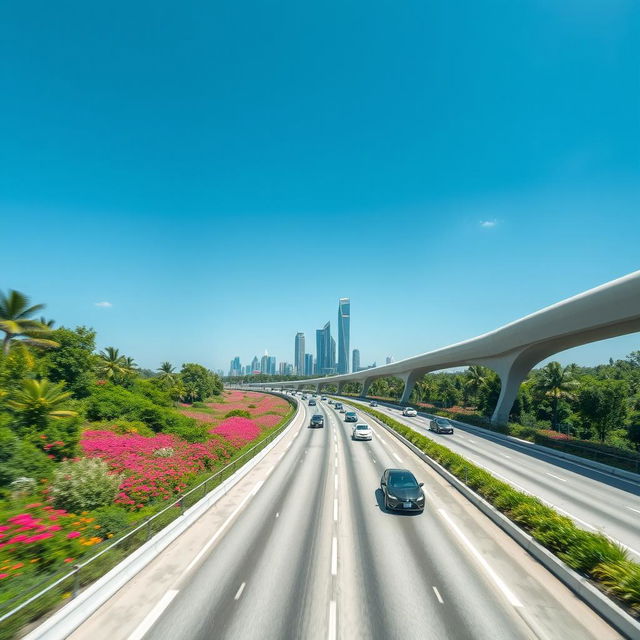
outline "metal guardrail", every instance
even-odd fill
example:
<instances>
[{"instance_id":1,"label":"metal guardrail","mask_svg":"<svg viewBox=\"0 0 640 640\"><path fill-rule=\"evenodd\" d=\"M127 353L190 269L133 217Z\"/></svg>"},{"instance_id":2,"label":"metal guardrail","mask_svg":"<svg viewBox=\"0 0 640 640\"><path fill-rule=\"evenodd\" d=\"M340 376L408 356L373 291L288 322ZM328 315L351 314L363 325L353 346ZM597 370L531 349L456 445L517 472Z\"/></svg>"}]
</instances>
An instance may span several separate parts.
<instances>
[{"instance_id":1,"label":"metal guardrail","mask_svg":"<svg viewBox=\"0 0 640 640\"><path fill-rule=\"evenodd\" d=\"M46 577L27 591L17 595L0 604L4 610L8 604L14 603L45 584L50 584L16 606L0 615L0 624L8 620L31 604L44 597L65 583L69 583L71 587L71 599L75 598L81 590L81 571L124 543L134 539L135 534L143 532L141 538L129 549L130 553L153 537L153 522L162 522L157 531L161 530L178 517L182 516L188 507L187 502L193 498L193 505L222 483L225 477L232 475L239 467L239 462L247 458L251 458L277 438L289 425L296 415L295 410L280 427L219 470L191 489L181 494L170 504L132 528L107 546L86 560L78 563L69 571L56 573ZM177 508L181 511L163 523L160 517L169 513ZM100 576L92 575L86 582L91 582ZM108 565L100 575L104 575L109 569ZM293 400L282 393L289 401ZM122 559L116 558L116 563Z\"/></svg>"}]
</instances>

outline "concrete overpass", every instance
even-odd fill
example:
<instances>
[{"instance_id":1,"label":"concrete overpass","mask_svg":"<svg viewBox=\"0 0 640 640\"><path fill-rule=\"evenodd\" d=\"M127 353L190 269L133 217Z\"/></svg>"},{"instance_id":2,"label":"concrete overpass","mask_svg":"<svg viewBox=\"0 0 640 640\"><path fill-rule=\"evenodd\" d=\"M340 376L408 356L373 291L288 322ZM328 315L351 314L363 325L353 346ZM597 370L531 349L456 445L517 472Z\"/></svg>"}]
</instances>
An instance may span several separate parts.
<instances>
[{"instance_id":1,"label":"concrete overpass","mask_svg":"<svg viewBox=\"0 0 640 640\"><path fill-rule=\"evenodd\" d=\"M312 384L319 392L325 384L337 384L339 393L345 382L362 382L362 396L366 396L370 385L377 378L391 375L400 378L405 382L401 402L407 403L417 380L427 373L453 367L476 365L487 366L497 373L501 380L501 392L492 419L493 423L506 423L521 383L529 372L537 363L554 354L579 345L640 331L640 270L562 301L480 336L390 364L359 372L311 379L276 383L284 388L301 388ZM272 387L275 383L258 383L256 387Z\"/></svg>"}]
</instances>

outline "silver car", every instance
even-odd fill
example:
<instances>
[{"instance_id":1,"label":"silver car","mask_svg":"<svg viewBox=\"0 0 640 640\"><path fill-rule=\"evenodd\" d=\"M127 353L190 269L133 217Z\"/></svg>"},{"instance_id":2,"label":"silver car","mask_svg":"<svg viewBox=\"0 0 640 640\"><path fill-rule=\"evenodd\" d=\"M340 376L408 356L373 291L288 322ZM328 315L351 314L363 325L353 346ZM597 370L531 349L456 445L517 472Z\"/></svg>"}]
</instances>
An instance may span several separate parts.
<instances>
[{"instance_id":1,"label":"silver car","mask_svg":"<svg viewBox=\"0 0 640 640\"><path fill-rule=\"evenodd\" d=\"M355 425L352 431L352 440L372 440L372 430L369 425L362 423Z\"/></svg>"}]
</instances>

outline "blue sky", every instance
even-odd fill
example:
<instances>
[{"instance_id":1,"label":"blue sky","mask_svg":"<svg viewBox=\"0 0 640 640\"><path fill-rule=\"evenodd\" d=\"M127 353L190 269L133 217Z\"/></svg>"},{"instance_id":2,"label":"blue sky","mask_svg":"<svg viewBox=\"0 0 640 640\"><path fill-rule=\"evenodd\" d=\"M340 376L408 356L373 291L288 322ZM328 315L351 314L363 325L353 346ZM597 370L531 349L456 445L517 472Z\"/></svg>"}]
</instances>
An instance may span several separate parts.
<instances>
[{"instance_id":1,"label":"blue sky","mask_svg":"<svg viewBox=\"0 0 640 640\"><path fill-rule=\"evenodd\" d=\"M66 325L87 324L98 330L98 346L116 345L147 367L194 360L224 370L235 354L245 361L265 351L291 362L295 332L305 331L308 341L327 319L335 325L338 297L352 298L352 347L360 348L363 363L405 357L480 334L554 302L640 268L640 148L640 11L635 0L432 2L224 2L52 3L6 3L0 10L0 216L2 220L1 287L19 289L48 304L47 315ZM589 364L621 356L640 346L637 335L580 348L557 358Z\"/></svg>"}]
</instances>

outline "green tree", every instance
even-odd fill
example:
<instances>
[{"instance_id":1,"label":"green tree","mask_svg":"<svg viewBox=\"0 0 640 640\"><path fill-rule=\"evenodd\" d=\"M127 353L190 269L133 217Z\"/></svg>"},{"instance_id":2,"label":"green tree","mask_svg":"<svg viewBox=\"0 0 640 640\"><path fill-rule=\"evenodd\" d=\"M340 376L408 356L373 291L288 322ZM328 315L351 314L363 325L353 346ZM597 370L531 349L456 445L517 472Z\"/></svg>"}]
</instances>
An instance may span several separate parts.
<instances>
[{"instance_id":1,"label":"green tree","mask_svg":"<svg viewBox=\"0 0 640 640\"><path fill-rule=\"evenodd\" d=\"M469 367L465 373L464 387L469 393L470 398L474 401L477 402L478 393L483 385L485 384L487 376L487 368L477 365L473 365Z\"/></svg>"},{"instance_id":2,"label":"green tree","mask_svg":"<svg viewBox=\"0 0 640 640\"><path fill-rule=\"evenodd\" d=\"M487 417L490 417L495 409L501 390L501 381L499 376L493 371L488 371L485 377L485 381L478 391L477 407L481 414Z\"/></svg>"},{"instance_id":3,"label":"green tree","mask_svg":"<svg viewBox=\"0 0 640 640\"><path fill-rule=\"evenodd\" d=\"M626 417L626 408L625 401L627 389L626 383L621 380L600 380L592 379L579 391L578 404L579 411L584 420L589 422L594 426L600 442L604 442L609 432L622 426Z\"/></svg>"},{"instance_id":4,"label":"green tree","mask_svg":"<svg viewBox=\"0 0 640 640\"><path fill-rule=\"evenodd\" d=\"M58 349L49 351L43 359L46 377L53 382L65 382L68 390L72 392L75 397L86 397L95 381L94 372L96 357L93 353L95 346L95 331L84 326L80 326L73 330L62 327L52 332L52 336L60 345Z\"/></svg>"},{"instance_id":5,"label":"green tree","mask_svg":"<svg viewBox=\"0 0 640 640\"><path fill-rule=\"evenodd\" d=\"M59 345L54 341L47 338L51 332L50 327L32 317L44 308L43 304L30 305L30 300L25 294L14 290L9 290L9 295L0 292L0 328L5 334L3 341L3 351L6 356L12 345L18 341L37 347L56 347Z\"/></svg>"},{"instance_id":6,"label":"green tree","mask_svg":"<svg viewBox=\"0 0 640 640\"><path fill-rule=\"evenodd\" d=\"M62 383L55 384L46 379L40 381L32 379L23 380L22 388L7 404L19 417L22 426L32 426L39 430L45 429L50 420L76 416L78 412L61 408L67 404L72 393L64 391Z\"/></svg>"},{"instance_id":7,"label":"green tree","mask_svg":"<svg viewBox=\"0 0 640 640\"><path fill-rule=\"evenodd\" d=\"M97 369L99 375L108 380L115 381L120 380L127 372L125 357L119 353L119 349L112 347L107 347L99 353L99 359Z\"/></svg>"},{"instance_id":8,"label":"green tree","mask_svg":"<svg viewBox=\"0 0 640 640\"><path fill-rule=\"evenodd\" d=\"M176 383L177 379L177 374L174 366L168 361L164 361L158 369L159 374L158 377L166 386L168 388L172 387Z\"/></svg>"},{"instance_id":9,"label":"green tree","mask_svg":"<svg viewBox=\"0 0 640 640\"><path fill-rule=\"evenodd\" d=\"M223 388L219 377L201 365L193 363L187 363L182 366L180 376L181 380L184 385L187 392L187 398L193 401L202 401L211 395L218 394Z\"/></svg>"},{"instance_id":10,"label":"green tree","mask_svg":"<svg viewBox=\"0 0 640 640\"><path fill-rule=\"evenodd\" d=\"M539 371L536 383L537 390L550 400L552 415L552 426L556 430L558 422L558 405L561 400L571 400L575 399L575 392L579 384L574 377L573 367L569 365L563 368L561 364L555 361L549 363Z\"/></svg>"},{"instance_id":11,"label":"green tree","mask_svg":"<svg viewBox=\"0 0 640 640\"><path fill-rule=\"evenodd\" d=\"M635 414L632 419L631 423L627 427L627 436L628 440L632 443L636 451L640 451L640 414Z\"/></svg>"}]
</instances>

